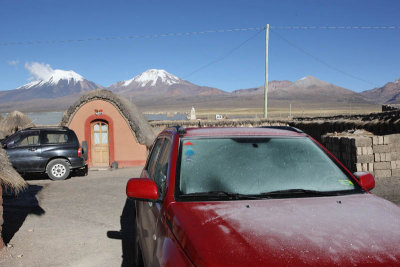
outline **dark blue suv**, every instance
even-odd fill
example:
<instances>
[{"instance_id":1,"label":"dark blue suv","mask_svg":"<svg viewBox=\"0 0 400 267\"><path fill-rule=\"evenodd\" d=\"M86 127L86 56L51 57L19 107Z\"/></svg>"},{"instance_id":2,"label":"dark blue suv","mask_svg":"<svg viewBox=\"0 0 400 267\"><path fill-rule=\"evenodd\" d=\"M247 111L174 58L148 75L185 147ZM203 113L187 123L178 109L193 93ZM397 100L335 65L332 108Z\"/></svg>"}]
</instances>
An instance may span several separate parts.
<instances>
[{"instance_id":1,"label":"dark blue suv","mask_svg":"<svg viewBox=\"0 0 400 267\"><path fill-rule=\"evenodd\" d=\"M1 142L2 146L6 151L14 168L20 173L47 173L50 179L55 180L63 180L67 178L72 170L81 169L87 173L87 165L85 161L87 158L87 147L81 147L74 131L66 127L48 127L46 128L32 127L17 132L7 138Z\"/></svg>"}]
</instances>

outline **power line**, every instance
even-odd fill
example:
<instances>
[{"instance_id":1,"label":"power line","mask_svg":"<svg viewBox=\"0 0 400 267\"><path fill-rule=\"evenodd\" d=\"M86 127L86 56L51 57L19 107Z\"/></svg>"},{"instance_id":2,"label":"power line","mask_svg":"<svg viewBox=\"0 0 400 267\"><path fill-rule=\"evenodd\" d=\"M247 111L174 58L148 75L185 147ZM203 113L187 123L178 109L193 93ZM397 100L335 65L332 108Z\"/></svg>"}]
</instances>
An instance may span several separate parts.
<instances>
[{"instance_id":1,"label":"power line","mask_svg":"<svg viewBox=\"0 0 400 267\"><path fill-rule=\"evenodd\" d=\"M120 36L108 37L86 38L80 39L58 40L45 40L29 41L7 42L0 42L0 46L7 46L28 45L54 44L63 43L71 43L93 41L101 41L118 40L141 39L161 38L166 37L178 37L194 35L200 35L216 33L242 32L249 31L256 31L263 30L265 27L252 27L248 28L240 28L228 29L214 30L200 31L173 33L155 34L133 35Z\"/></svg>"},{"instance_id":2,"label":"power line","mask_svg":"<svg viewBox=\"0 0 400 267\"><path fill-rule=\"evenodd\" d=\"M56 44L85 42L118 40L141 39L161 38L166 37L178 37L196 35L200 35L218 33L238 32L251 31L256 31L260 30L265 29L264 25L263 27L256 27L240 28L226 29L214 30L200 31L184 32L170 33L154 34L132 35L115 36L103 37L99 37L76 39L54 40L44 40L22 41L8 41L0 42L0 46L8 46L31 45ZM389 26L320 26L301 26L270 26L271 29L294 30L395 30L400 29L400 26L395 25Z\"/></svg>"},{"instance_id":3,"label":"power line","mask_svg":"<svg viewBox=\"0 0 400 267\"><path fill-rule=\"evenodd\" d=\"M248 42L253 39L266 29L264 27L255 34L230 50L226 53L214 60L213 60L206 64L198 68L186 75L182 77L184 79L216 63L221 61L229 56L237 50L241 48L243 46Z\"/></svg>"},{"instance_id":4,"label":"power line","mask_svg":"<svg viewBox=\"0 0 400 267\"><path fill-rule=\"evenodd\" d=\"M352 78L363 82L373 86L378 87L379 86L372 82L359 77L349 73L334 66L321 59L316 56L315 56L303 48L290 41L275 31L271 30L275 35L288 44L293 47L297 49L307 55L313 58L313 59L329 68L330 68L342 74Z\"/></svg>"},{"instance_id":5,"label":"power line","mask_svg":"<svg viewBox=\"0 0 400 267\"><path fill-rule=\"evenodd\" d=\"M325 30L389 30L400 29L400 26L396 26L395 25L391 26L270 26L271 29L276 29L297 30L318 30L316 29Z\"/></svg>"}]
</instances>

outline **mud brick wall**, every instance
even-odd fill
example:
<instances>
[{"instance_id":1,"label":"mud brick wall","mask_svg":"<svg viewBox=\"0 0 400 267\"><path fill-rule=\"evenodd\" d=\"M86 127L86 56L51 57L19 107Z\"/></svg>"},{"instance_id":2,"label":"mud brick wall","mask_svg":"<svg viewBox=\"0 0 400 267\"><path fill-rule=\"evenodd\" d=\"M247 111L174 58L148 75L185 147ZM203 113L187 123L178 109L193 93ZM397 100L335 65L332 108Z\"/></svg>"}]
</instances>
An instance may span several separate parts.
<instances>
[{"instance_id":1,"label":"mud brick wall","mask_svg":"<svg viewBox=\"0 0 400 267\"><path fill-rule=\"evenodd\" d=\"M359 171L365 171L373 173L378 178L385 178L395 176L400 178L400 134L392 134L394 135L374 136L340 136L326 135L321 138L322 144L329 150L352 172Z\"/></svg>"},{"instance_id":2,"label":"mud brick wall","mask_svg":"<svg viewBox=\"0 0 400 267\"><path fill-rule=\"evenodd\" d=\"M375 175L376 186L373 192L378 195L394 202L400 205L400 134L393 134L380 136L375 135L365 136L340 136L326 135L321 138L323 145L329 150L352 172L361 171L367 171Z\"/></svg>"}]
</instances>

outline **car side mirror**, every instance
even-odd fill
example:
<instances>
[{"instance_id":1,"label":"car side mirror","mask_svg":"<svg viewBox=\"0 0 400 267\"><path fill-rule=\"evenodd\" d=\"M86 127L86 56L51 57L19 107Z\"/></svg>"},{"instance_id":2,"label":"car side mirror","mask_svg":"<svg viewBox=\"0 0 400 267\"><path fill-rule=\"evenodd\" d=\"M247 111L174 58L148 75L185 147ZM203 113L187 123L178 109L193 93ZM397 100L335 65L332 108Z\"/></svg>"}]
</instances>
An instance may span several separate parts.
<instances>
[{"instance_id":1,"label":"car side mirror","mask_svg":"<svg viewBox=\"0 0 400 267\"><path fill-rule=\"evenodd\" d=\"M374 177L371 173L365 172L355 172L354 175L359 182L362 187L366 190L370 191L371 190L375 187L375 181Z\"/></svg>"},{"instance_id":2,"label":"car side mirror","mask_svg":"<svg viewBox=\"0 0 400 267\"><path fill-rule=\"evenodd\" d=\"M12 141L6 142L5 141L2 145L3 148L11 148L15 146L15 142L13 139Z\"/></svg>"},{"instance_id":3,"label":"car side mirror","mask_svg":"<svg viewBox=\"0 0 400 267\"><path fill-rule=\"evenodd\" d=\"M137 200L147 201L151 201L154 202L158 200L159 196L157 187L154 181L150 179L146 178L133 178L128 181L126 188L126 191L127 197Z\"/></svg>"}]
</instances>

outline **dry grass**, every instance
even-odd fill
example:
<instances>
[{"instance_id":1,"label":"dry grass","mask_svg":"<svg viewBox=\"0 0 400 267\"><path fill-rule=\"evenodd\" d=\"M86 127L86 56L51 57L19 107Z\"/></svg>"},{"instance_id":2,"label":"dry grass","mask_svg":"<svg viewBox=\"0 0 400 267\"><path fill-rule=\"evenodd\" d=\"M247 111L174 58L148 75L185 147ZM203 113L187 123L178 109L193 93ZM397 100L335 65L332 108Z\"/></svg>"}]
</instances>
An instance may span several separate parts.
<instances>
[{"instance_id":1,"label":"dry grass","mask_svg":"<svg viewBox=\"0 0 400 267\"><path fill-rule=\"evenodd\" d=\"M27 186L27 184L23 178L16 171L12 166L6 153L4 149L0 148L0 184L5 186L5 188L9 189L15 192L16 194Z\"/></svg>"}]
</instances>

